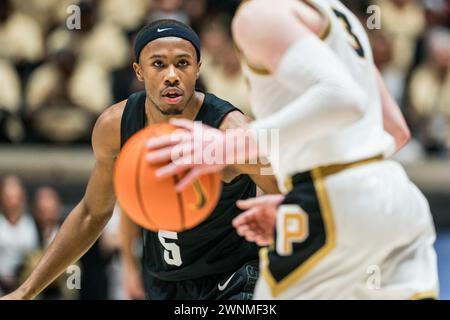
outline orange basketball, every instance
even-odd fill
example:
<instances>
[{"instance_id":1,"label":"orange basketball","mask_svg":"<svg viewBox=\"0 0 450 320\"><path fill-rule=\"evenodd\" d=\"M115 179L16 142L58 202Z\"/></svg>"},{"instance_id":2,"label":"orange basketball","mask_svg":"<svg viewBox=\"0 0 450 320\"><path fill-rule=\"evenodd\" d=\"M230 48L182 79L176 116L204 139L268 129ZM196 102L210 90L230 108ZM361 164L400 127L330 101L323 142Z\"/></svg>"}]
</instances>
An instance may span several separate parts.
<instances>
[{"instance_id":1,"label":"orange basketball","mask_svg":"<svg viewBox=\"0 0 450 320\"><path fill-rule=\"evenodd\" d=\"M174 126L167 124L156 124L143 129L130 138L123 147L116 162L114 176L114 183L116 195L120 206L133 222L145 228L154 231L163 230L179 232L196 226L206 219L215 207L219 198L221 187L220 174L209 174L201 177L180 193L175 192L175 186L182 177L182 175L162 179L156 178L155 172L161 165L151 165L145 159L148 149L145 145L149 138L169 134L175 130Z\"/></svg>"}]
</instances>

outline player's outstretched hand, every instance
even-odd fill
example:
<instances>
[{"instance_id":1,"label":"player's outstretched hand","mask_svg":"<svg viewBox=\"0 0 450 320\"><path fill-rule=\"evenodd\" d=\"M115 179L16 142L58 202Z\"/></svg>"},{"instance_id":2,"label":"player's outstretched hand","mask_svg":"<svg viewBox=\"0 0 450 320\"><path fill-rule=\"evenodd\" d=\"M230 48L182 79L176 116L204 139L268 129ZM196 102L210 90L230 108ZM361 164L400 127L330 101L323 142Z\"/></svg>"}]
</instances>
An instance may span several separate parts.
<instances>
[{"instance_id":1,"label":"player's outstretched hand","mask_svg":"<svg viewBox=\"0 0 450 320\"><path fill-rule=\"evenodd\" d=\"M233 225L236 229L238 234L250 242L254 242L260 246L266 246L271 244L273 240L273 236L275 228L277 209L278 205L283 201L284 197L283 195L267 195L246 200L237 201L237 206L245 211L233 220Z\"/></svg>"},{"instance_id":2,"label":"player's outstretched hand","mask_svg":"<svg viewBox=\"0 0 450 320\"><path fill-rule=\"evenodd\" d=\"M147 155L147 161L152 164L169 163L156 171L157 177L162 178L173 176L180 173L186 172L186 174L176 186L177 191L181 191L200 176L209 173L221 171L226 166L224 156L217 156L217 153L210 154L212 150L223 151L225 144L225 136L223 132L217 129L201 124L201 123L183 119L171 119L170 124L185 130L179 130L169 135L149 139L147 146L150 150ZM206 154L205 150L211 151Z\"/></svg>"}]
</instances>

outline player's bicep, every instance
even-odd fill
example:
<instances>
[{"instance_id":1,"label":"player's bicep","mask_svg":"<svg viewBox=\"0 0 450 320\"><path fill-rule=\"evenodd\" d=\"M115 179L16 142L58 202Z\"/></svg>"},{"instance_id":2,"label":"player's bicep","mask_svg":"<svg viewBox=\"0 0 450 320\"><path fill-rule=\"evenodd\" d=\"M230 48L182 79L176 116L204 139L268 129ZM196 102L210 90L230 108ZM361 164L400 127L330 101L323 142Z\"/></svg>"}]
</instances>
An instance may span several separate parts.
<instances>
[{"instance_id":1,"label":"player's bicep","mask_svg":"<svg viewBox=\"0 0 450 320\"><path fill-rule=\"evenodd\" d=\"M91 173L83 201L87 208L89 213L95 215L111 215L114 208L115 202L115 196L113 182L113 175L115 159L117 155L118 143L118 138L114 129L112 118L108 114L104 114L98 119L93 131L92 138L92 144L93 150L96 160L95 165Z\"/></svg>"},{"instance_id":2,"label":"player's bicep","mask_svg":"<svg viewBox=\"0 0 450 320\"><path fill-rule=\"evenodd\" d=\"M107 216L112 214L116 200L113 185L113 175L112 175L114 164L113 162L97 161L92 171L86 190L83 202L88 212L93 216Z\"/></svg>"}]
</instances>

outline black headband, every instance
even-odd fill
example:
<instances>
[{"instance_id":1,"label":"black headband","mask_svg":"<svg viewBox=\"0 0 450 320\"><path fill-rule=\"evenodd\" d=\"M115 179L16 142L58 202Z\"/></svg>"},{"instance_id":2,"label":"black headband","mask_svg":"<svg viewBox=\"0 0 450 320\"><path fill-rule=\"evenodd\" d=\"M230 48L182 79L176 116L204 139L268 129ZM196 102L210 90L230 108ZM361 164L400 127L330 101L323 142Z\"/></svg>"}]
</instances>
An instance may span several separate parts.
<instances>
[{"instance_id":1,"label":"black headband","mask_svg":"<svg viewBox=\"0 0 450 320\"><path fill-rule=\"evenodd\" d=\"M168 21L163 23L155 25L150 25L145 27L141 30L137 36L135 43L134 49L135 57L136 62L139 62L139 57L142 50L148 43L159 38L170 37L176 37L184 39L190 42L194 47L196 51L197 55L197 60L199 63L201 54L200 53L200 40L197 34L191 29L187 26L185 26L180 23L175 21L173 22Z\"/></svg>"}]
</instances>

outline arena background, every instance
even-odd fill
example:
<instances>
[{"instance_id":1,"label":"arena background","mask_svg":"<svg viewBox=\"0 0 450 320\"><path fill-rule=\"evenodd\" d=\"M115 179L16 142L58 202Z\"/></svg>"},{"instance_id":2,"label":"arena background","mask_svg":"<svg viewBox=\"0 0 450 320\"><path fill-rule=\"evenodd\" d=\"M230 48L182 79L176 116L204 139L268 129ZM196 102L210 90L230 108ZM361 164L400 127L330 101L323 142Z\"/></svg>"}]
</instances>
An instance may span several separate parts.
<instances>
[{"instance_id":1,"label":"arena background","mask_svg":"<svg viewBox=\"0 0 450 320\"><path fill-rule=\"evenodd\" d=\"M21 281L41 254L57 225L82 197L93 160L90 144L90 134L96 118L107 106L127 98L129 94L143 88L135 79L132 67L131 45L137 30L145 23L167 17L187 22L201 35L204 55L200 86L230 101L251 115L246 84L240 70L239 59L234 50L229 30L231 18L240 1L186 0L102 0L94 1L56 0L0 0L0 179L14 174L22 181L26 197L22 197L19 191L3 192L1 212L5 216L5 203L18 207L23 215L34 219L41 238L25 247L21 244L23 238L6 241L0 233L0 279L4 292ZM373 45L375 61L393 94L400 104L413 133L413 140L396 158L403 163L409 174L429 199L438 232L437 246L442 299L450 299L450 67L450 0L396 0L362 1L342 1L350 6L365 24L369 18L381 14L381 29L368 30ZM84 299L126 299L117 242L117 222L114 218L102 237L78 264L82 269L81 290L72 290L56 285L41 298ZM81 8L81 30L68 30L66 23L72 12L72 3Z\"/></svg>"}]
</instances>

